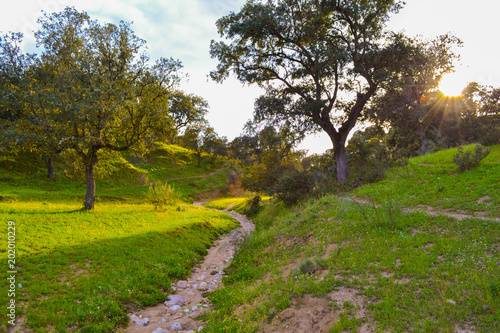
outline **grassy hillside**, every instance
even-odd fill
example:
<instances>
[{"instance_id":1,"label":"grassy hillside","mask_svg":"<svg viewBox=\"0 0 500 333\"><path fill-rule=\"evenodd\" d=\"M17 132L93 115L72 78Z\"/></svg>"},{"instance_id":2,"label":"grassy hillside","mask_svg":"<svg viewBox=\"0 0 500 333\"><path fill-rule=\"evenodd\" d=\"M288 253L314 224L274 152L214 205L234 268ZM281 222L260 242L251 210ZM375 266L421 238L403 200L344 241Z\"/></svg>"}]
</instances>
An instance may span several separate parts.
<instances>
[{"instance_id":1,"label":"grassy hillside","mask_svg":"<svg viewBox=\"0 0 500 333\"><path fill-rule=\"evenodd\" d=\"M218 158L213 165L207 155L199 168L197 162L193 151L174 145L158 143L156 149L146 157L136 157L130 153L105 155L101 156L96 168L96 188L97 204L101 201L132 200L141 200L147 190L147 186L153 182L166 180L175 187L182 196L195 196L200 193L220 188L226 185L230 166L225 160ZM24 154L17 156L0 156L0 194L4 201L46 200L51 201L57 200L78 202L83 201L86 187L84 173L77 157L69 153L57 157L55 162L56 170L56 180L49 180L46 175L46 170L44 161L32 154Z\"/></svg>"},{"instance_id":2,"label":"grassy hillside","mask_svg":"<svg viewBox=\"0 0 500 333\"><path fill-rule=\"evenodd\" d=\"M480 213L492 217L500 217L500 145L491 147L491 153L481 162L478 168L462 173L457 172L457 166L453 162L453 156L457 153L457 149L452 149L411 159L408 162L408 166L392 169L386 180L357 189L353 194L360 197L372 200L377 203L382 203L394 200L400 205L411 207L423 205L460 212ZM474 150L472 145L464 148L468 150Z\"/></svg>"},{"instance_id":3,"label":"grassy hillside","mask_svg":"<svg viewBox=\"0 0 500 333\"><path fill-rule=\"evenodd\" d=\"M160 212L143 198L150 182L167 179L183 197L225 186L230 168L226 161L218 160L213 166L206 158L199 169L192 152L178 146L160 145L155 151L143 159L126 155L115 155L100 161L96 208L92 211L81 211L85 186L78 174L78 169L60 159L56 163L56 181L45 180L45 169L42 162L30 154L2 159L0 163L0 218L4 235L0 242L0 259L3 263L2 280L7 279L7 241L8 221L15 223L15 266L9 270L16 269L16 316L23 321L25 326L35 332L109 332L129 321L127 314L133 308L156 304L166 299L171 282L189 275L191 267L206 254L206 250L219 235L237 226L236 221L224 214L180 202ZM7 330L7 310L0 313L0 332ZM0 304L8 304L11 298L2 286Z\"/></svg>"},{"instance_id":4,"label":"grassy hillside","mask_svg":"<svg viewBox=\"0 0 500 333\"><path fill-rule=\"evenodd\" d=\"M459 220L444 215L432 216L420 211L410 212L404 208L418 204L451 209L456 204L463 213L473 214L481 210L486 216L498 217L498 195L500 159L498 145L478 169L461 174L456 173L450 161L456 150L447 151L410 160L408 166L393 170L385 181L356 190L353 195L368 197L382 205L364 204L332 195L310 201L291 210L276 203L269 204L254 220L257 225L256 232L244 244L227 271L229 275L225 280L226 287L209 295L218 310L206 317L210 325L206 332L285 332L306 329L328 332L500 332L500 227L497 221L469 218ZM484 197L492 205L481 205L477 200Z\"/></svg>"}]
</instances>

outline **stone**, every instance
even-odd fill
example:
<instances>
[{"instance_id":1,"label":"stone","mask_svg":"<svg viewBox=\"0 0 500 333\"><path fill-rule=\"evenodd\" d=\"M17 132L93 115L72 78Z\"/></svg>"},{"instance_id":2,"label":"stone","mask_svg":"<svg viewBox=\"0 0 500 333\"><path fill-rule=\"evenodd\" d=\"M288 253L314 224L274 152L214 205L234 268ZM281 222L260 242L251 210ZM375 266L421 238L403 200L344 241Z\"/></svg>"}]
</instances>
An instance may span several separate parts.
<instances>
[{"instance_id":1,"label":"stone","mask_svg":"<svg viewBox=\"0 0 500 333\"><path fill-rule=\"evenodd\" d=\"M130 318L130 320L134 322L136 325L143 326L147 326L149 321L149 319L147 318L140 318L134 315L131 315Z\"/></svg>"},{"instance_id":2,"label":"stone","mask_svg":"<svg viewBox=\"0 0 500 333\"><path fill-rule=\"evenodd\" d=\"M189 296L193 296L196 294L192 291L188 291L186 294Z\"/></svg>"},{"instance_id":3,"label":"stone","mask_svg":"<svg viewBox=\"0 0 500 333\"><path fill-rule=\"evenodd\" d=\"M456 305L456 302L452 300L447 300L447 304L448 303L452 305Z\"/></svg>"},{"instance_id":4,"label":"stone","mask_svg":"<svg viewBox=\"0 0 500 333\"><path fill-rule=\"evenodd\" d=\"M198 290L201 291L208 291L209 287L206 282L201 282L199 286L198 285Z\"/></svg>"},{"instance_id":5,"label":"stone","mask_svg":"<svg viewBox=\"0 0 500 333\"><path fill-rule=\"evenodd\" d=\"M322 215L326 212L323 210L322 210L318 212L318 215Z\"/></svg>"},{"instance_id":6,"label":"stone","mask_svg":"<svg viewBox=\"0 0 500 333\"><path fill-rule=\"evenodd\" d=\"M219 273L220 272L213 270L215 271L213 271L209 274L214 275L215 275Z\"/></svg>"},{"instance_id":7,"label":"stone","mask_svg":"<svg viewBox=\"0 0 500 333\"><path fill-rule=\"evenodd\" d=\"M171 295L167 298L170 300L163 303L169 308L176 305L183 306L186 301L186 300L183 296L177 295Z\"/></svg>"},{"instance_id":8,"label":"stone","mask_svg":"<svg viewBox=\"0 0 500 333\"><path fill-rule=\"evenodd\" d=\"M154 332L151 333L168 333L168 331L160 327L161 328L158 328L152 331Z\"/></svg>"},{"instance_id":9,"label":"stone","mask_svg":"<svg viewBox=\"0 0 500 333\"><path fill-rule=\"evenodd\" d=\"M197 278L197 281L205 281L206 280L206 276L205 275L201 275L201 276Z\"/></svg>"},{"instance_id":10,"label":"stone","mask_svg":"<svg viewBox=\"0 0 500 333\"><path fill-rule=\"evenodd\" d=\"M180 289L184 289L188 288L188 282L186 281L180 280L177 284L177 288Z\"/></svg>"},{"instance_id":11,"label":"stone","mask_svg":"<svg viewBox=\"0 0 500 333\"><path fill-rule=\"evenodd\" d=\"M181 324L177 323L173 323L168 326L168 330L178 331L182 330L182 328Z\"/></svg>"},{"instance_id":12,"label":"stone","mask_svg":"<svg viewBox=\"0 0 500 333\"><path fill-rule=\"evenodd\" d=\"M169 310L171 313L175 313L177 310L181 309L181 306L177 305L175 305L171 307L170 306Z\"/></svg>"},{"instance_id":13,"label":"stone","mask_svg":"<svg viewBox=\"0 0 500 333\"><path fill-rule=\"evenodd\" d=\"M203 330L203 326L201 326L198 328L198 332L201 332Z\"/></svg>"}]
</instances>

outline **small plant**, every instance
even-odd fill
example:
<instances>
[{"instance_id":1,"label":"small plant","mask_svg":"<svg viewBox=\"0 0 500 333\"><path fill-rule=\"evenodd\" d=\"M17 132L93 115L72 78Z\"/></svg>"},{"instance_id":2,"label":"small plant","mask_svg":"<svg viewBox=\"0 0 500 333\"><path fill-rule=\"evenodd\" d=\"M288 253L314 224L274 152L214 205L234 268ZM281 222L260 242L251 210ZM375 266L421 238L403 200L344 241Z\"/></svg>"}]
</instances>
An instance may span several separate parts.
<instances>
[{"instance_id":1,"label":"small plant","mask_svg":"<svg viewBox=\"0 0 500 333\"><path fill-rule=\"evenodd\" d=\"M163 210L164 206L174 205L179 201L179 197L175 191L174 187L166 182L158 182L148 188L147 199L153 204L156 210Z\"/></svg>"},{"instance_id":2,"label":"small plant","mask_svg":"<svg viewBox=\"0 0 500 333\"><path fill-rule=\"evenodd\" d=\"M320 258L316 258L314 261L308 258L301 263L300 268L299 268L301 273L306 274L312 274L318 270L326 268L326 264L324 259Z\"/></svg>"},{"instance_id":3,"label":"small plant","mask_svg":"<svg viewBox=\"0 0 500 333\"><path fill-rule=\"evenodd\" d=\"M314 181L312 177L308 173L304 172L292 172L294 173L287 174L279 178L274 190L275 190L277 199L283 202L287 205L291 205L295 204L306 197L313 189L314 185Z\"/></svg>"},{"instance_id":4,"label":"small plant","mask_svg":"<svg viewBox=\"0 0 500 333\"><path fill-rule=\"evenodd\" d=\"M312 260L308 258L303 261L300 266L300 271L304 274L312 274L318 269L316 265Z\"/></svg>"},{"instance_id":5,"label":"small plant","mask_svg":"<svg viewBox=\"0 0 500 333\"><path fill-rule=\"evenodd\" d=\"M496 281L498 282L494 282L490 283L489 288L490 292L492 293L493 297L500 297L500 281Z\"/></svg>"},{"instance_id":6,"label":"small plant","mask_svg":"<svg viewBox=\"0 0 500 333\"><path fill-rule=\"evenodd\" d=\"M458 150L458 152L453 158L453 160L456 165L459 172L463 172L467 170L471 170L479 166L480 161L486 157L490 153L491 149L486 149L481 145L479 144L474 147L474 155L471 150L469 150L464 152L463 148L461 146Z\"/></svg>"}]
</instances>

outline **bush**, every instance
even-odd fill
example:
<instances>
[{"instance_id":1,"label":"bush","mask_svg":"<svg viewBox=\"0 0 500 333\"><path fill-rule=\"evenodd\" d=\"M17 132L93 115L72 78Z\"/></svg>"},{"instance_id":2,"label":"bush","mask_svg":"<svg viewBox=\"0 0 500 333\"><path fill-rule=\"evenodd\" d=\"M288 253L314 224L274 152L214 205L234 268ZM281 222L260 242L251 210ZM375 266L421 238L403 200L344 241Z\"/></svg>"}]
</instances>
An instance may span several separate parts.
<instances>
[{"instance_id":1,"label":"bush","mask_svg":"<svg viewBox=\"0 0 500 333\"><path fill-rule=\"evenodd\" d=\"M325 269L327 267L325 263L325 260L321 258L316 258L314 261L308 258L301 263L301 264L299 268L300 272L304 274L312 274L317 271L321 269Z\"/></svg>"},{"instance_id":2,"label":"bush","mask_svg":"<svg viewBox=\"0 0 500 333\"><path fill-rule=\"evenodd\" d=\"M179 197L175 191L174 187L170 185L165 182L158 182L148 188L147 199L153 204L156 210L163 210L164 206L174 205L179 201Z\"/></svg>"},{"instance_id":3,"label":"bush","mask_svg":"<svg viewBox=\"0 0 500 333\"><path fill-rule=\"evenodd\" d=\"M249 199L249 204L247 209L245 212L246 215L250 217L255 216L260 210L260 206L261 198L259 195L255 195L250 201Z\"/></svg>"},{"instance_id":4,"label":"bush","mask_svg":"<svg viewBox=\"0 0 500 333\"><path fill-rule=\"evenodd\" d=\"M295 172L283 176L279 179L275 187L275 190L277 199L283 202L288 205L292 205L305 198L312 190L314 186L314 180L312 176L305 172Z\"/></svg>"},{"instance_id":5,"label":"bush","mask_svg":"<svg viewBox=\"0 0 500 333\"><path fill-rule=\"evenodd\" d=\"M481 160L483 159L490 153L491 149L486 149L481 145L479 144L474 147L474 155L471 150L469 150L464 152L463 148L461 146L458 150L458 153L454 156L453 160L456 165L459 172L463 172L467 170L471 170L479 166Z\"/></svg>"}]
</instances>

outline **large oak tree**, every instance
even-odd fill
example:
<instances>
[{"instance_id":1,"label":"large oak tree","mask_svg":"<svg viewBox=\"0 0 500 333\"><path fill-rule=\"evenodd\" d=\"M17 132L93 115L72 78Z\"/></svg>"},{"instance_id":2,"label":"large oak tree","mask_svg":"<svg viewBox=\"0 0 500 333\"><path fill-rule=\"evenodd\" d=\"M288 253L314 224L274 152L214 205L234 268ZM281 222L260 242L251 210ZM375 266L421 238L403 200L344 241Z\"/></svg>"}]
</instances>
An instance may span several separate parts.
<instances>
[{"instance_id":1,"label":"large oak tree","mask_svg":"<svg viewBox=\"0 0 500 333\"><path fill-rule=\"evenodd\" d=\"M211 41L211 55L219 61L218 68L210 73L213 80L222 81L233 72L241 82L260 85L266 89L266 94L256 101L255 118L277 124L284 124L304 133L322 130L328 134L333 145L339 183L347 179L348 172L345 148L347 139L370 100L387 82L397 77L405 61L406 45L399 34L383 32L390 13L395 13L402 7L402 2L393 0L249 0L238 13L231 13L217 21L218 32L226 41Z\"/></svg>"}]
</instances>

